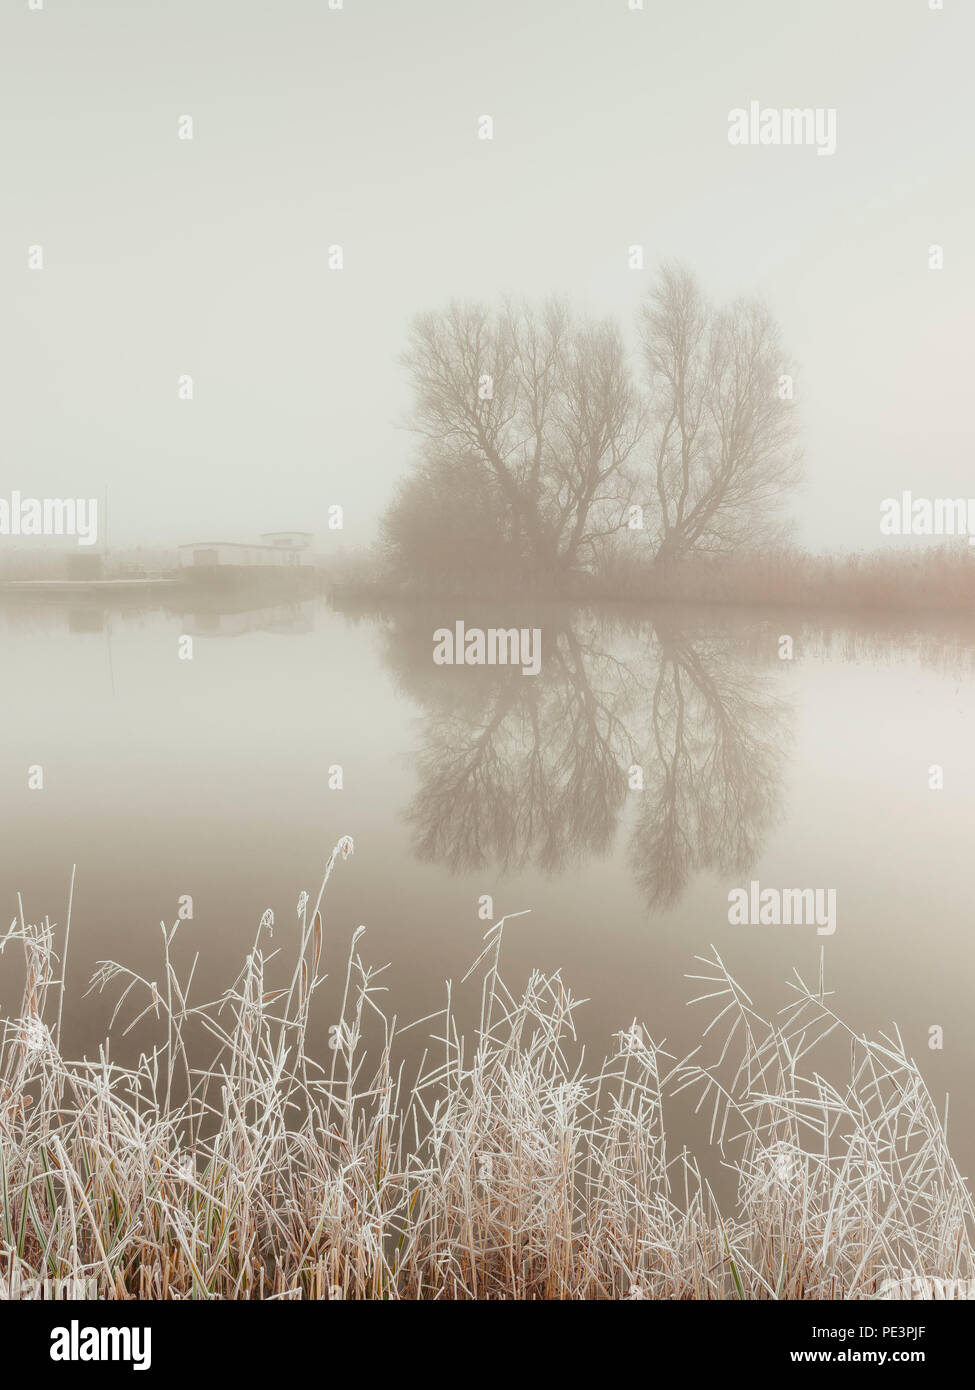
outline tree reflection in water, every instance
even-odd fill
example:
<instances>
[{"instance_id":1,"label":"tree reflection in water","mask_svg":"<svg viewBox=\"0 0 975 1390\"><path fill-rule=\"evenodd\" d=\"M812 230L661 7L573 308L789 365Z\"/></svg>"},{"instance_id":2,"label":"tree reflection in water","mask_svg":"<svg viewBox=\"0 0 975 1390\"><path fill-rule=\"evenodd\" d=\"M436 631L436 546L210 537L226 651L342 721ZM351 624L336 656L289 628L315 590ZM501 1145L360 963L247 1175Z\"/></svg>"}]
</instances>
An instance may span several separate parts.
<instances>
[{"instance_id":1,"label":"tree reflection in water","mask_svg":"<svg viewBox=\"0 0 975 1390\"><path fill-rule=\"evenodd\" d=\"M636 801L626 858L650 912L673 906L694 875L705 870L740 876L755 862L776 809L791 730L791 708L772 688L773 676L741 634L721 627L683 629L672 614L634 617L564 608L542 620L543 655L540 675L526 678L518 667L433 667L432 632L445 620L417 609L396 616L387 630L385 661L401 686L423 710L416 764L419 786L407 812L417 857L459 873L487 867L502 871L533 866L551 874L609 853L616 840L631 797ZM642 770L643 790L630 788L637 766ZM758 648L775 656L774 638L767 637Z\"/></svg>"}]
</instances>

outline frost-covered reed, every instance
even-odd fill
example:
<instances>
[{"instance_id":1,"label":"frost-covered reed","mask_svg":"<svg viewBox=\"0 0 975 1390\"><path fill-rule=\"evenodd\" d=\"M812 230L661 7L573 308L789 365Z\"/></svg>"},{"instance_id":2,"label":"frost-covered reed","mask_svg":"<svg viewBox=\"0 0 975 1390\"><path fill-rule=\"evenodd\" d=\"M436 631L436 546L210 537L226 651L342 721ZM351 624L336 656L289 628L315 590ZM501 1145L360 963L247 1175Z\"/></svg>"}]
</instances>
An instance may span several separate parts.
<instances>
[{"instance_id":1,"label":"frost-covered reed","mask_svg":"<svg viewBox=\"0 0 975 1390\"><path fill-rule=\"evenodd\" d=\"M331 853L316 903L299 899L293 964L282 980L267 913L237 979L219 1000L196 1006L170 958L176 927L163 930L160 984L105 962L92 984L120 992L112 1026L155 1025L159 1040L133 1065L62 1058L63 956L50 923L29 924L21 911L0 944L0 969L23 957L23 1003L0 1033L0 1292L12 1296L40 1282L122 1298L657 1299L870 1298L906 1277L967 1281L974 1276L972 1200L947 1148L945 1123L897 1034L874 1041L856 1035L832 1012L820 980L812 990L796 977L788 1006L771 1021L762 1018L714 952L695 974L707 1010L700 1048L682 1060L662 1052L643 1025L624 1028L599 1071L583 1070L575 1037L575 1001L560 974L533 973L521 993L513 995L498 972L505 922L493 926L472 972L482 978L479 1025L465 1037L449 986L444 1010L405 1029L383 1013L378 973L362 961L356 932L344 975L341 1015L325 1065L308 1054L310 1012L324 978L323 896L332 867L353 848L346 838ZM712 1150L737 1173L737 1200L724 1212L691 1154L668 1148L667 1114L689 1096L710 1115ZM408 1082L402 1040L410 1031L427 1049ZM196 1067L200 1030L212 1039L212 1062ZM850 1059L831 1077L817 1064L838 1054Z\"/></svg>"}]
</instances>

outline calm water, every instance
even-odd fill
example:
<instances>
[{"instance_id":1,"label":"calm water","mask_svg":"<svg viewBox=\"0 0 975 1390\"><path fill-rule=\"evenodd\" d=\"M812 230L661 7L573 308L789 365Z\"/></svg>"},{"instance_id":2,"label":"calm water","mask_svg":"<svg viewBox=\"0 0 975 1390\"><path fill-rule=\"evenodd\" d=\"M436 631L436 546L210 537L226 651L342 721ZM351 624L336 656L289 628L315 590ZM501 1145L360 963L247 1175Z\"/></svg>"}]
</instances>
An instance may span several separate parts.
<instances>
[{"instance_id":1,"label":"calm water","mask_svg":"<svg viewBox=\"0 0 975 1390\"><path fill-rule=\"evenodd\" d=\"M936 1098L950 1090L953 1146L966 1172L975 1156L975 1097L971 1096L975 786L975 631L940 624L874 627L770 612L546 608L514 614L459 604L349 616L317 602L236 614L129 613L51 605L0 609L4 727L0 753L0 908L11 921L21 891L27 915L63 921L72 864L77 862L67 1046L91 1053L105 1028L110 1000L80 995L97 959L115 957L161 979L159 922L175 920L179 895L192 894L195 918L179 930L185 959L198 950L197 998L230 984L264 909L272 907L286 944L300 890L315 892L327 853L343 833L355 838L355 857L336 868L326 902L327 955L337 976L353 930L366 923L363 955L389 969L390 1004L404 1020L440 1006L444 978L460 979L480 948L479 898L491 895L495 915L531 908L507 930L505 976L516 986L531 968L561 969L585 1005L582 1040L600 1055L635 1017L677 1053L695 1045L700 1011L686 1008L695 956L714 944L763 1010L784 1005L792 969L814 981L822 948L835 1008L862 1032L898 1023ZM506 668L439 668L432 663L432 631L463 616L468 624L541 626L544 658L536 679ZM836 888L837 932L820 938L813 927L730 927L727 892L754 879L764 886ZM43 765L44 791L27 790L27 767ZM194 635L194 660L177 659L180 634ZM928 789L928 767L944 765L944 791ZM779 634L793 635L795 659L779 659ZM944 1028L944 1051L928 1051L930 1026ZM643 790L629 788L631 766L643 767ZM342 765L343 789L328 789L332 766Z\"/></svg>"}]
</instances>

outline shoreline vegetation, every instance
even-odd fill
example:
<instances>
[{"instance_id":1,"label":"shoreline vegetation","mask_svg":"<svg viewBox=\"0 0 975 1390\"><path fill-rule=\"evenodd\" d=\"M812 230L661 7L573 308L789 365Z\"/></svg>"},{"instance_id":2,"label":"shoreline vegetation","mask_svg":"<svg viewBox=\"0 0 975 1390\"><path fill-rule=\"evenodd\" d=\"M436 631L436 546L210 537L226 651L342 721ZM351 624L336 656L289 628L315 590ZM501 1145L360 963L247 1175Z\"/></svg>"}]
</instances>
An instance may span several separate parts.
<instances>
[{"instance_id":1,"label":"shoreline vegetation","mask_svg":"<svg viewBox=\"0 0 975 1390\"><path fill-rule=\"evenodd\" d=\"M945 1122L896 1032L868 1041L833 1014L822 978L812 988L795 976L786 1006L766 1021L714 951L689 973L701 1044L682 1060L662 1051L646 1026L622 1022L612 1053L595 1073L584 1069L573 1025L577 1002L559 973L533 972L520 994L511 992L499 972L505 919L488 930L483 951L441 1012L403 1028L380 1008L385 984L359 953L360 927L339 980L341 1008L325 1062L309 1054L310 1013L326 974L324 894L333 868L353 852L347 836L331 852L315 902L302 892L295 920L277 925L266 912L239 975L220 999L196 1005L172 958L177 927L163 927L158 981L104 961L91 987L117 994L112 1037L151 1023L158 1039L131 1068L110 1059L106 1043L95 1060L67 1061L59 1053L71 910L62 942L50 920L31 925L21 910L0 944L0 959L23 955L23 1000L0 1030L0 1296L12 1297L35 1281L80 1282L107 1299L861 1299L889 1295L907 1279L970 1281L975 1275L975 1208L949 1150ZM711 1149L737 1176L737 1200L722 1209L692 1154L668 1144L668 1116L679 1095L709 1116ZM465 1037L454 997L480 980L479 1023ZM404 1033L425 1047L413 1082L405 1080ZM213 1061L198 1068L199 1039L209 1039Z\"/></svg>"},{"instance_id":2,"label":"shoreline vegetation","mask_svg":"<svg viewBox=\"0 0 975 1390\"><path fill-rule=\"evenodd\" d=\"M220 604L277 590L298 597L325 593L337 606L350 601L397 604L435 601L621 603L650 607L661 604L745 606L896 615L916 613L968 613L975 610L975 553L958 544L896 551L815 555L785 546L754 552L702 554L661 564L650 555L621 545L606 551L599 568L563 576L557 583L512 567L490 572L478 570L474 551L465 567L432 574L418 569L406 570L390 562L380 546L352 551L315 565L271 575L228 570L213 580L181 577L163 563L146 564L139 551L119 551L102 579L76 579L67 572L65 553L57 551L0 555L0 598L16 600L45 594L101 599L126 591L143 606L169 606L172 599Z\"/></svg>"},{"instance_id":3,"label":"shoreline vegetation","mask_svg":"<svg viewBox=\"0 0 975 1390\"><path fill-rule=\"evenodd\" d=\"M196 602L200 594L329 593L334 601L537 600L746 604L889 612L970 611L975 601L975 559L967 524L975 499L900 495L857 504L864 537L876 536L879 548L868 553L810 554L797 549L793 495L803 476L797 373L770 307L755 297L716 303L688 267L672 261L658 266L629 323L578 313L566 298L550 297L537 304L504 299L495 305L456 301L412 317L401 359L412 400L404 422L417 442L380 515L373 545L344 550L344 504L329 504L325 552L294 551L297 562L275 573L247 558L247 545L207 542L181 570L173 546L133 547L80 555L30 547L0 550L0 589L16 599L15 582L32 581L31 595L72 579L94 599L96 580L181 582L173 605ZM302 518L308 540L326 523L323 509Z\"/></svg>"},{"instance_id":4,"label":"shoreline vegetation","mask_svg":"<svg viewBox=\"0 0 975 1390\"><path fill-rule=\"evenodd\" d=\"M465 600L513 602L523 600L625 603L649 607L660 604L721 605L894 615L922 613L967 614L975 610L975 556L966 548L948 546L891 553L815 555L783 547L757 555L750 553L703 555L661 566L621 553L600 572L576 575L559 587L520 582L516 576L440 575L435 583L389 570L374 554L353 556L329 571L325 588L337 606L350 600L383 603Z\"/></svg>"}]
</instances>

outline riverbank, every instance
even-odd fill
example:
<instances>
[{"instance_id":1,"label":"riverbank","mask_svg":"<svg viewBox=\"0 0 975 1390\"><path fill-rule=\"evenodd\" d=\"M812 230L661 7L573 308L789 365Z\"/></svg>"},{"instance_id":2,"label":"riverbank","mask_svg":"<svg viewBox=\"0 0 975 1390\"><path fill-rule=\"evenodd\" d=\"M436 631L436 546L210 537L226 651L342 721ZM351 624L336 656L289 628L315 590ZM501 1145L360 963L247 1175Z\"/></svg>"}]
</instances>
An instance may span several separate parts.
<instances>
[{"instance_id":1,"label":"riverbank","mask_svg":"<svg viewBox=\"0 0 975 1390\"><path fill-rule=\"evenodd\" d=\"M95 1060L67 1061L59 1049L67 939L20 917L0 942L3 957L23 953L24 991L20 1013L2 1024L0 1105L1 1276L10 1293L33 1280L94 1281L102 1298L617 1299L826 1299L895 1296L906 1274L963 1283L975 1276L972 1197L949 1152L943 1120L896 1034L870 1042L835 1016L819 983L794 985L791 1006L771 1022L761 1018L715 953L692 971L704 1047L679 1060L655 1043L649 1026L621 1020L614 1051L595 1072L581 1066L574 1038L578 1004L559 973L534 973L517 994L504 983L500 968L506 920L492 926L464 987L482 994L478 1027L466 1040L457 1030L454 997L421 1027L430 1040L414 1083L406 1085L399 1065L404 1029L383 1014L378 971L362 958L360 927L345 966L342 1013L331 1027L330 1057L315 1059L307 1051L309 1020L325 969L324 893L331 873L353 851L347 837L331 853L316 900L300 895L297 924L281 928L290 961L275 960L273 917L265 913L241 970L220 999L196 1006L175 966L177 926L164 929L156 979L104 962L92 983L118 995L117 1028L153 1023L158 1044L128 1069L103 1045ZM693 1155L668 1148L667 1111L683 1093L713 1113L712 1144L738 1175L737 1203L721 1211ZM824 1041L838 1029L849 1068L825 1067ZM192 1038L209 1037L213 1060L198 1068Z\"/></svg>"},{"instance_id":2,"label":"riverbank","mask_svg":"<svg viewBox=\"0 0 975 1390\"><path fill-rule=\"evenodd\" d=\"M367 557L329 578L326 588L336 605L453 600L512 601L526 599L556 601L599 601L648 605L664 603L730 605L857 613L969 613L975 606L975 556L967 546L859 555L813 555L786 549L758 553L700 554L664 565L654 563L649 553L616 550L592 571L572 572L556 583L502 573L479 576L474 570L455 577L453 584L426 584L421 575L398 580Z\"/></svg>"}]
</instances>

